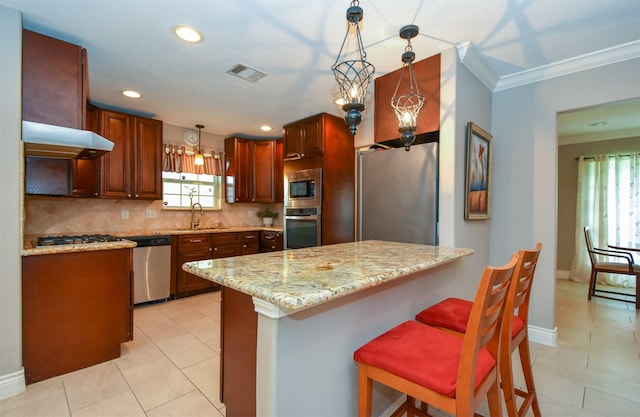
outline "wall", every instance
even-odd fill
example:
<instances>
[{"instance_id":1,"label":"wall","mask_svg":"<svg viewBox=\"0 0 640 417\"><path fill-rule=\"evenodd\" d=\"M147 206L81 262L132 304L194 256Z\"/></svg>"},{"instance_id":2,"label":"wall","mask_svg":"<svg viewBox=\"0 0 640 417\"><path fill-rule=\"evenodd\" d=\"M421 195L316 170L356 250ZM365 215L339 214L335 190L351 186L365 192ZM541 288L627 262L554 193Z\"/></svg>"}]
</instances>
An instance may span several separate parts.
<instances>
[{"instance_id":1,"label":"wall","mask_svg":"<svg viewBox=\"0 0 640 417\"><path fill-rule=\"evenodd\" d=\"M555 314L554 310L556 254L557 216L557 180L558 176L556 118L558 112L636 97L640 97L640 59L633 59L506 90L494 92L492 131L497 145L494 149L493 193L492 220L490 234L490 261L499 263L503 253L519 247L529 247L539 240L544 245L537 268L531 298L530 324L552 332L555 328Z\"/></svg>"},{"instance_id":2,"label":"wall","mask_svg":"<svg viewBox=\"0 0 640 417\"><path fill-rule=\"evenodd\" d=\"M21 262L20 251L22 246L21 233L22 180L22 143L20 139L21 125L21 47L22 25L20 12L0 5L0 82L0 143L2 147L0 154L0 195L2 195L2 215L0 219L0 236L2 236L0 255L0 263L2 270L0 274L0 399L19 393L25 389L24 373L22 366L21 303Z\"/></svg>"},{"instance_id":3,"label":"wall","mask_svg":"<svg viewBox=\"0 0 640 417\"><path fill-rule=\"evenodd\" d=\"M576 236L576 216L577 184L578 156L590 156L598 154L623 154L632 152L640 152L640 137L564 145L558 147L558 216L557 239L557 262L556 269L560 271L570 271L574 255L576 238L585 239L581 229Z\"/></svg>"}]
</instances>

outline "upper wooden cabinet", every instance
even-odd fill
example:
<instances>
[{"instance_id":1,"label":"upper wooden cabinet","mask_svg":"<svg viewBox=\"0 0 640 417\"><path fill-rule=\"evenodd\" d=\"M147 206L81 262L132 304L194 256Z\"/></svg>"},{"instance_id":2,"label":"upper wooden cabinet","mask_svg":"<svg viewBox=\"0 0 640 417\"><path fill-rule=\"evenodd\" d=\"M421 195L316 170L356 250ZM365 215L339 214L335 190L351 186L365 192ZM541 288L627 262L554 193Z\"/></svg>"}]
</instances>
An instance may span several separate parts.
<instances>
[{"instance_id":1,"label":"upper wooden cabinet","mask_svg":"<svg viewBox=\"0 0 640 417\"><path fill-rule=\"evenodd\" d=\"M274 203L282 201L283 188L282 159L282 140L257 140L235 137L225 138L226 182L226 203L238 202L243 203Z\"/></svg>"},{"instance_id":2,"label":"upper wooden cabinet","mask_svg":"<svg viewBox=\"0 0 640 417\"><path fill-rule=\"evenodd\" d=\"M22 72L22 116L23 120L81 129L85 127L84 121L88 86L86 50L82 47L30 31L23 29Z\"/></svg>"},{"instance_id":3,"label":"upper wooden cabinet","mask_svg":"<svg viewBox=\"0 0 640 417\"><path fill-rule=\"evenodd\" d=\"M323 116L320 114L315 116L288 124L283 127L284 131L284 160L291 160L309 158L322 155L324 151L323 124Z\"/></svg>"},{"instance_id":4,"label":"upper wooden cabinet","mask_svg":"<svg viewBox=\"0 0 640 417\"><path fill-rule=\"evenodd\" d=\"M101 109L98 111L99 129L99 134L115 143L112 151L102 156L100 160L100 196L108 198L162 199L162 183L161 170L162 156L161 152L162 142L162 121Z\"/></svg>"},{"instance_id":5,"label":"upper wooden cabinet","mask_svg":"<svg viewBox=\"0 0 640 417\"><path fill-rule=\"evenodd\" d=\"M425 97L425 102L418 116L416 135L438 131L440 127L440 54L439 54L414 63L414 72L420 93ZM401 134L398 130L398 120L390 104L402 70L399 69L395 71L375 79L375 105L374 128L374 139L376 143L380 143L400 138ZM409 76L405 73L399 92L408 91Z\"/></svg>"}]
</instances>

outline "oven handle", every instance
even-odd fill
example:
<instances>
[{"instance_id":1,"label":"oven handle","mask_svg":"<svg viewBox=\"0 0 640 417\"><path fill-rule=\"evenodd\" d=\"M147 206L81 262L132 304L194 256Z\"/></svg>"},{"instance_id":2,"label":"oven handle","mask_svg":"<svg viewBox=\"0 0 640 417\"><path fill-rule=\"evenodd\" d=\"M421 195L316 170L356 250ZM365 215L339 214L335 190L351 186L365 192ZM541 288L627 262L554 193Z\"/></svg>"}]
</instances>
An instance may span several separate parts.
<instances>
[{"instance_id":1,"label":"oven handle","mask_svg":"<svg viewBox=\"0 0 640 417\"><path fill-rule=\"evenodd\" d=\"M321 217L317 215L310 215L308 216L285 216L285 219L288 220L311 220L309 221L316 220L317 220Z\"/></svg>"}]
</instances>

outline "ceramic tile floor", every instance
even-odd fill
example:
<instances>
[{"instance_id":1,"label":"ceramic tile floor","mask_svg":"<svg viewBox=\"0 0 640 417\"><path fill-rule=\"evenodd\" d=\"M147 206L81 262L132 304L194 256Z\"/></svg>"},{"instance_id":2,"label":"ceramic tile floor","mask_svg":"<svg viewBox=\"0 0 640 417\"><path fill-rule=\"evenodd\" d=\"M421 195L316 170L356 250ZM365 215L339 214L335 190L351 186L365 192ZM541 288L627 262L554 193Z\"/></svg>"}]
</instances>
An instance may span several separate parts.
<instances>
[{"instance_id":1,"label":"ceramic tile floor","mask_svg":"<svg viewBox=\"0 0 640 417\"><path fill-rule=\"evenodd\" d=\"M219 383L219 293L211 293L135 309L135 340L124 345L121 358L89 368L30 385L24 393L0 401L0 416L45 417L142 416L221 417L226 413L218 399ZM598 299L587 302L586 285L558 279L556 301L559 347L550 347L532 343L533 366L543 417L625 417L640 416L640 316L630 304ZM516 380L520 385L523 379L517 372ZM434 416L440 416L437 410L431 410ZM484 406L479 412L488 415Z\"/></svg>"}]
</instances>

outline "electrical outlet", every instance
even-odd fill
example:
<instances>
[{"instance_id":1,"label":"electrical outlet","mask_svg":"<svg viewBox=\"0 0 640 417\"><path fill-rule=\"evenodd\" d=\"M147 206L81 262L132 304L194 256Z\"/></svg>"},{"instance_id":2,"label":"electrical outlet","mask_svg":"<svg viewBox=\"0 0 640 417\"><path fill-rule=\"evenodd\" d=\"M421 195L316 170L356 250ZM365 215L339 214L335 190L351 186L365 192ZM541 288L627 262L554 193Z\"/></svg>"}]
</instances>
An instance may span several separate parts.
<instances>
[{"instance_id":1,"label":"electrical outlet","mask_svg":"<svg viewBox=\"0 0 640 417\"><path fill-rule=\"evenodd\" d=\"M156 218L156 210L152 209L147 209L145 213L145 217L148 218Z\"/></svg>"},{"instance_id":2,"label":"electrical outlet","mask_svg":"<svg viewBox=\"0 0 640 417\"><path fill-rule=\"evenodd\" d=\"M125 220L128 219L129 219L129 210L127 209L122 209L121 214L121 218Z\"/></svg>"}]
</instances>

